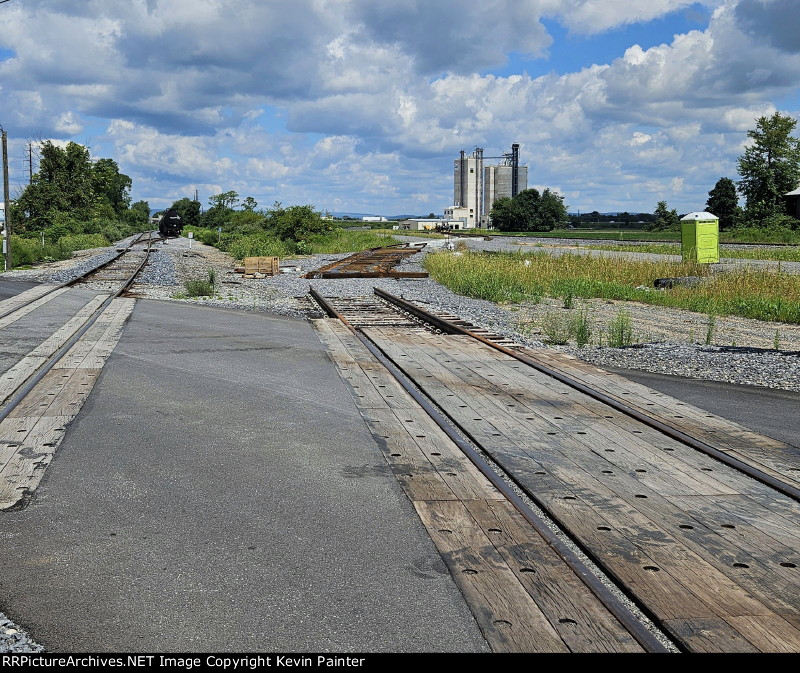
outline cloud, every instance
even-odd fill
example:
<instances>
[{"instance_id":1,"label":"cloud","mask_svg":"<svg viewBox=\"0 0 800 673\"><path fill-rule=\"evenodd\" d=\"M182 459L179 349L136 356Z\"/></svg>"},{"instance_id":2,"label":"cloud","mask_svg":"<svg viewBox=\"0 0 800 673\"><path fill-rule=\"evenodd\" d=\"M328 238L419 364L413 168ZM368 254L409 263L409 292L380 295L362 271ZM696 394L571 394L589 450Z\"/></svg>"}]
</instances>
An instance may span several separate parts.
<instances>
[{"instance_id":1,"label":"cloud","mask_svg":"<svg viewBox=\"0 0 800 673\"><path fill-rule=\"evenodd\" d=\"M735 8L736 18L745 33L755 40L764 40L774 47L790 53L800 53L800 36L797 29L798 7L796 0L741 0Z\"/></svg>"},{"instance_id":2,"label":"cloud","mask_svg":"<svg viewBox=\"0 0 800 673\"><path fill-rule=\"evenodd\" d=\"M595 34L629 24L646 22L684 8L697 4L696 0L555 0L543 2L544 6L563 23L576 33ZM714 2L701 3L714 5Z\"/></svg>"}]
</instances>

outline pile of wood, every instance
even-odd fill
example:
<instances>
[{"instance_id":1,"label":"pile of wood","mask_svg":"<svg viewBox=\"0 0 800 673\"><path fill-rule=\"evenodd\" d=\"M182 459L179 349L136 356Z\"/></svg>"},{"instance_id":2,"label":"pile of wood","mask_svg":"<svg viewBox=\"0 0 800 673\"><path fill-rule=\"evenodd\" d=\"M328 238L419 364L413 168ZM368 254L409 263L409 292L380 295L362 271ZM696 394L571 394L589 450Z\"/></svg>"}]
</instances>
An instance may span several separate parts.
<instances>
[{"instance_id":1,"label":"pile of wood","mask_svg":"<svg viewBox=\"0 0 800 673\"><path fill-rule=\"evenodd\" d=\"M243 278L262 278L279 274L279 257L246 257L244 260L244 267L235 267L234 272L243 274Z\"/></svg>"}]
</instances>

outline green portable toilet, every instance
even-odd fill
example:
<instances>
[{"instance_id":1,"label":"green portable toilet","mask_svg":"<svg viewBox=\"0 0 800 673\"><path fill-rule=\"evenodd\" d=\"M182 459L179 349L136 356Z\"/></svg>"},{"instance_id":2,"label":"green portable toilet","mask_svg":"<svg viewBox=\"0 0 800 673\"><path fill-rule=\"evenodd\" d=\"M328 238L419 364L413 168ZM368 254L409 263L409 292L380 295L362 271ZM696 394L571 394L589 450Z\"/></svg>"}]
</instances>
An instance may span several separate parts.
<instances>
[{"instance_id":1,"label":"green portable toilet","mask_svg":"<svg viewBox=\"0 0 800 673\"><path fill-rule=\"evenodd\" d=\"M713 214L706 212L691 212L681 219L682 244L681 249L683 262L714 263L719 263L719 219Z\"/></svg>"}]
</instances>

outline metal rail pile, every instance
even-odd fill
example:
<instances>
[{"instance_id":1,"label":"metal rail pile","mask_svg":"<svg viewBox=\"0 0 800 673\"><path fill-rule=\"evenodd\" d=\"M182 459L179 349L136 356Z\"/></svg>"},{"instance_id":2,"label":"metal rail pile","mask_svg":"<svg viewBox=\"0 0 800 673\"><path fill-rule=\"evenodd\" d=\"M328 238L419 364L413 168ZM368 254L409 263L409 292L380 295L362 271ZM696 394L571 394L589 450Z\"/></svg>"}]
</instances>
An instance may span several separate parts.
<instances>
[{"instance_id":1,"label":"metal rail pile","mask_svg":"<svg viewBox=\"0 0 800 673\"><path fill-rule=\"evenodd\" d=\"M306 278L340 279L347 278L378 278L382 277L397 278L424 278L429 276L426 272L406 272L394 270L396 266L405 259L419 252L424 245L416 245L399 244L379 248L375 248L354 254L348 257L317 269L306 274Z\"/></svg>"}]
</instances>

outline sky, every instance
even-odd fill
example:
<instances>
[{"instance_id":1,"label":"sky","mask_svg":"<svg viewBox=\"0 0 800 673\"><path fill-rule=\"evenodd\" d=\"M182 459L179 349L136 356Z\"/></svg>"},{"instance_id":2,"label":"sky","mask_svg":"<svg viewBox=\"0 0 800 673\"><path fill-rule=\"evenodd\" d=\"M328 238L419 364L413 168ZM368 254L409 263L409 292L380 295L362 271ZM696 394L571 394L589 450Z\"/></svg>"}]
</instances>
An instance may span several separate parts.
<instances>
[{"instance_id":1,"label":"sky","mask_svg":"<svg viewBox=\"0 0 800 673\"><path fill-rule=\"evenodd\" d=\"M482 0L188 0L11 0L0 4L0 124L8 131L12 194L28 181L27 142L42 139L86 144L94 157L111 157L133 181L132 198L159 208L197 192L204 207L211 195L231 190L256 199L260 206L311 204L321 211L387 215L441 213L453 201L453 159L480 146L488 157L501 155L519 142L521 162L529 167L529 186L559 191L571 212L652 212L661 199L681 213L704 209L709 191L720 177L738 178L735 168L757 119L779 111L800 120L800 44L796 0Z\"/></svg>"}]
</instances>

